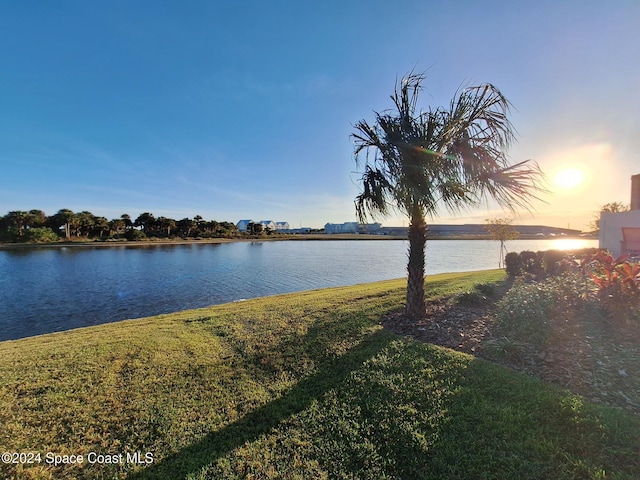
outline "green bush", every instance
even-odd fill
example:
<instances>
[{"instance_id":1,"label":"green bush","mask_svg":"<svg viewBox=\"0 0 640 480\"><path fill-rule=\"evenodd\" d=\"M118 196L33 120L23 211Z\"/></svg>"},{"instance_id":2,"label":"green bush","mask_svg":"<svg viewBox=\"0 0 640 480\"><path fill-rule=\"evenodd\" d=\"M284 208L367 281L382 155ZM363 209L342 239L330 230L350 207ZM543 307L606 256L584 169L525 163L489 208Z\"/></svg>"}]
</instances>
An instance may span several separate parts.
<instances>
[{"instance_id":1,"label":"green bush","mask_svg":"<svg viewBox=\"0 0 640 480\"><path fill-rule=\"evenodd\" d=\"M125 235L124 235L127 240L131 241L135 241L142 240L146 239L146 236L144 232L140 230L134 229L130 229L126 231Z\"/></svg>"},{"instance_id":2,"label":"green bush","mask_svg":"<svg viewBox=\"0 0 640 480\"><path fill-rule=\"evenodd\" d=\"M14 242L18 241L19 237L18 233L19 233L18 229L14 227L10 227L5 230L0 230L0 242Z\"/></svg>"},{"instance_id":3,"label":"green bush","mask_svg":"<svg viewBox=\"0 0 640 480\"><path fill-rule=\"evenodd\" d=\"M539 278L544 274L544 271L542 261L542 253L540 252L524 251L520 253L521 262L524 273L527 273Z\"/></svg>"},{"instance_id":4,"label":"green bush","mask_svg":"<svg viewBox=\"0 0 640 480\"><path fill-rule=\"evenodd\" d=\"M513 287L497 305L498 309L496 320L497 333L508 338L513 341L523 341L539 345L543 345L551 334L552 326L558 322L567 322L579 311L584 307L583 290L584 292L583 280L579 275L567 273L538 282L528 283L520 282Z\"/></svg>"},{"instance_id":5,"label":"green bush","mask_svg":"<svg viewBox=\"0 0 640 480\"><path fill-rule=\"evenodd\" d=\"M571 252L556 250L534 252L530 251L524 251L519 253L513 252L508 253L505 259L506 270L509 277L513 278L524 275L528 275L537 279L541 279L550 276L559 275L569 270L567 263L572 259L578 259L587 255L583 251Z\"/></svg>"},{"instance_id":6,"label":"green bush","mask_svg":"<svg viewBox=\"0 0 640 480\"><path fill-rule=\"evenodd\" d=\"M495 296L497 292L497 285L494 283L483 283L474 285L473 290L466 291L459 294L454 297L453 302L457 305L469 307L480 306L486 304L489 298Z\"/></svg>"},{"instance_id":7,"label":"green bush","mask_svg":"<svg viewBox=\"0 0 640 480\"><path fill-rule=\"evenodd\" d=\"M541 259L542 267L546 275L549 276L560 274L564 269L561 263L564 258L566 257L567 253L559 250L547 250L549 251L539 252L541 255Z\"/></svg>"},{"instance_id":8,"label":"green bush","mask_svg":"<svg viewBox=\"0 0 640 480\"><path fill-rule=\"evenodd\" d=\"M523 251L519 253L513 252L508 253L505 257L505 264L507 273L509 277L514 278L526 274L539 278L543 277L544 271L542 260L542 252Z\"/></svg>"},{"instance_id":9,"label":"green bush","mask_svg":"<svg viewBox=\"0 0 640 480\"><path fill-rule=\"evenodd\" d=\"M26 230L24 237L27 242L38 243L43 243L56 242L59 240L59 236L49 227L43 227L41 228L31 228Z\"/></svg>"},{"instance_id":10,"label":"green bush","mask_svg":"<svg viewBox=\"0 0 640 480\"><path fill-rule=\"evenodd\" d=\"M497 285L494 283L484 283L480 284L476 284L474 288L483 295L487 297L493 297L496 295L497 291Z\"/></svg>"},{"instance_id":11,"label":"green bush","mask_svg":"<svg viewBox=\"0 0 640 480\"><path fill-rule=\"evenodd\" d=\"M505 257L505 265L507 274L510 278L514 278L522 274L522 266L520 256L517 252L508 252Z\"/></svg>"},{"instance_id":12,"label":"green bush","mask_svg":"<svg viewBox=\"0 0 640 480\"><path fill-rule=\"evenodd\" d=\"M476 291L467 291L459 294L455 297L454 304L467 307L479 306L485 304L487 301L487 297L480 292Z\"/></svg>"}]
</instances>

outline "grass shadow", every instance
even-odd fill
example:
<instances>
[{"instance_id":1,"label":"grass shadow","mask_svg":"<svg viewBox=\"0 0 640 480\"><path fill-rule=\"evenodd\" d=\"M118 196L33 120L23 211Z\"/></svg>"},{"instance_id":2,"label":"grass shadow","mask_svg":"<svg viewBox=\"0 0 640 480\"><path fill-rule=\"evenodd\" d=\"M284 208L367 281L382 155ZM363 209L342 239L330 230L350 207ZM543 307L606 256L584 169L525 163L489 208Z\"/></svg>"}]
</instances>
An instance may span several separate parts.
<instances>
[{"instance_id":1,"label":"grass shadow","mask_svg":"<svg viewBox=\"0 0 640 480\"><path fill-rule=\"evenodd\" d=\"M640 471L640 463L637 456L639 441L638 422L622 412L589 404L584 398L565 390L544 385L540 380L517 374L476 358L470 365L458 392L448 407L449 419L431 453L430 473L421 478L438 479L464 478L513 479L582 478L588 479L605 478L636 479Z\"/></svg>"},{"instance_id":2,"label":"grass shadow","mask_svg":"<svg viewBox=\"0 0 640 480\"><path fill-rule=\"evenodd\" d=\"M279 398L256 409L237 421L207 435L200 441L164 458L159 462L128 476L132 479L173 478L181 478L198 472L203 468L245 443L252 441L276 428L280 423L310 406L313 401L340 384L356 369L387 346L396 337L379 329L365 338L356 346L343 355L324 362L315 374L303 379Z\"/></svg>"}]
</instances>

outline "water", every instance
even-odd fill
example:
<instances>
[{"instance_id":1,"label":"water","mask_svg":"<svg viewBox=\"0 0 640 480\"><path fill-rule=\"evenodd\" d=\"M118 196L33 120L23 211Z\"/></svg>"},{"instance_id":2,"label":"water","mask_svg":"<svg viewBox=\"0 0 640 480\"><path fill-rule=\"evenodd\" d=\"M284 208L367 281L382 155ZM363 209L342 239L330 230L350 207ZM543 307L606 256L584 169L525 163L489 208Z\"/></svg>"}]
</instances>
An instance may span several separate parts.
<instances>
[{"instance_id":1,"label":"water","mask_svg":"<svg viewBox=\"0 0 640 480\"><path fill-rule=\"evenodd\" d=\"M306 241L242 242L223 244L198 244L170 246L93 248L75 247L0 250L0 341L132 318L148 316L268 295L405 277L407 242L390 240L364 241ZM469 240L436 240L427 243L427 274L497 268L500 244L495 241ZM597 240L519 240L506 242L510 251L580 248L597 246Z\"/></svg>"}]
</instances>

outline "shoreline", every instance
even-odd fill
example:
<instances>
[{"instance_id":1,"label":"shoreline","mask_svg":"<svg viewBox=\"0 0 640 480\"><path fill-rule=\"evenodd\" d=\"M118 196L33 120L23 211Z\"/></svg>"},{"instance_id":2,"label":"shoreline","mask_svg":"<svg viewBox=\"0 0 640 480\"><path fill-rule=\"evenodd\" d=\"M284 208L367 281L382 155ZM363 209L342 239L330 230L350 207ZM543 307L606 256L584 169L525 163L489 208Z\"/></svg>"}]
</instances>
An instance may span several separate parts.
<instances>
[{"instance_id":1,"label":"shoreline","mask_svg":"<svg viewBox=\"0 0 640 480\"><path fill-rule=\"evenodd\" d=\"M236 238L181 239L163 239L135 241L121 240L80 240L62 241L54 243L0 243L0 250L23 249L78 247L91 248L118 247L144 247L219 244L242 242L301 241L335 241L356 240L363 241L367 240L386 241L408 240L406 236L365 234L298 234L296 235L286 235L274 237ZM448 236L428 236L426 241L453 240L494 240L488 235L452 235ZM597 239L597 237L567 236L543 237L535 235L521 235L517 240L547 240L570 239L583 239L588 240Z\"/></svg>"},{"instance_id":2,"label":"shoreline","mask_svg":"<svg viewBox=\"0 0 640 480\"><path fill-rule=\"evenodd\" d=\"M107 330L121 326L135 327L136 323L144 324L163 320L170 317L185 317L198 316L203 312L215 309L231 308L235 305L254 302L275 301L280 297L288 297L303 296L317 292L341 291L367 288L372 286L398 284L404 292L406 281L405 277L377 280L370 282L357 283L352 285L343 285L323 287L289 292L265 294L263 295L201 306L184 308L173 311L106 321L98 323L45 332L14 338L0 339L0 351L3 346L12 342L48 340L45 337L57 338L61 336L78 334L82 335L87 334L92 330L100 331ZM473 270L458 272L443 272L425 275L425 280L434 281L438 278L446 279L451 277L493 274L504 271L504 269L493 269Z\"/></svg>"}]
</instances>

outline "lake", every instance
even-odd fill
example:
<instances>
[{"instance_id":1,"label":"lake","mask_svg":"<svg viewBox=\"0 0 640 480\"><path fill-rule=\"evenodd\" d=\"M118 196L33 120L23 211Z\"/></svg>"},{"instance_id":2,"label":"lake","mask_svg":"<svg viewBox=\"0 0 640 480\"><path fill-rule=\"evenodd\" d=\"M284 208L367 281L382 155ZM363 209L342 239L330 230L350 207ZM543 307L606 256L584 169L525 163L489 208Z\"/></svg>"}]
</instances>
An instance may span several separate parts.
<instances>
[{"instance_id":1,"label":"lake","mask_svg":"<svg viewBox=\"0 0 640 480\"><path fill-rule=\"evenodd\" d=\"M0 340L5 340L206 306L262 296L312 289L358 284L406 276L407 242L400 240L309 241L240 242L221 244L198 244L142 247L129 245L100 248L80 247L29 248L0 250ZM498 268L499 242L486 240L434 240L427 243L426 274ZM567 239L542 239L507 241L509 251L564 249L597 247L597 240Z\"/></svg>"}]
</instances>

